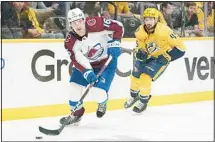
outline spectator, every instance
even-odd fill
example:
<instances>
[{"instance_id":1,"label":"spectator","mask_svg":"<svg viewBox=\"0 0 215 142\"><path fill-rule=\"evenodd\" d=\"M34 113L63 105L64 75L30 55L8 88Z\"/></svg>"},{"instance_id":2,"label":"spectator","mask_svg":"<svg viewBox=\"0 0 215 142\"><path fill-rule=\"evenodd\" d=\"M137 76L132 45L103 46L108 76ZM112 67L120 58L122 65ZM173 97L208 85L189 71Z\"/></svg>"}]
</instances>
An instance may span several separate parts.
<instances>
[{"instance_id":1,"label":"spectator","mask_svg":"<svg viewBox=\"0 0 215 142\"><path fill-rule=\"evenodd\" d=\"M148 8L155 8L155 9L158 9L157 4L156 4L157 2L153 2L151 1L151 2L139 2L138 7L139 10L140 10L140 3L142 3L143 5L144 10ZM158 3L160 3L158 2Z\"/></svg>"},{"instance_id":2,"label":"spectator","mask_svg":"<svg viewBox=\"0 0 215 142\"><path fill-rule=\"evenodd\" d=\"M66 17L65 10L66 4L71 4L68 2L69 3L65 2L58 1L60 2L55 2L45 1L47 2L43 2L46 6L47 7L51 7L55 10L53 10L53 15L49 18L46 20L45 19L45 23L47 30L48 31L54 33L62 33L64 36L65 38L66 34L66 19L65 15Z\"/></svg>"},{"instance_id":3,"label":"spectator","mask_svg":"<svg viewBox=\"0 0 215 142\"><path fill-rule=\"evenodd\" d=\"M45 2L29 2L29 6L31 7L37 11L44 12L50 12L54 11L54 8L52 6L48 7L43 3Z\"/></svg>"},{"instance_id":4,"label":"spectator","mask_svg":"<svg viewBox=\"0 0 215 142\"><path fill-rule=\"evenodd\" d=\"M138 28L141 23L140 18L132 13L131 11L130 13L128 2L112 2L110 3L109 1L108 6L108 10L110 14L112 19L114 18L115 14L115 9L114 4L117 8L117 15L116 20L121 21L124 26L125 31L124 32L124 37L128 37L130 38L134 37L134 33L137 28Z\"/></svg>"},{"instance_id":5,"label":"spectator","mask_svg":"<svg viewBox=\"0 0 215 142\"><path fill-rule=\"evenodd\" d=\"M15 9L18 19L18 24L19 22L22 28L23 28L22 33L23 31L23 37L26 38L63 38L63 35L61 34L57 34L47 33L40 27L38 22L36 18L34 10L23 2L13 2L13 5Z\"/></svg>"},{"instance_id":6,"label":"spectator","mask_svg":"<svg viewBox=\"0 0 215 142\"><path fill-rule=\"evenodd\" d=\"M16 38L14 39L22 38L22 35L20 26L17 20L17 16L15 11L12 6L10 2L2 2L1 23L2 25L2 38L5 39L12 39Z\"/></svg>"},{"instance_id":7,"label":"spectator","mask_svg":"<svg viewBox=\"0 0 215 142\"><path fill-rule=\"evenodd\" d=\"M107 19L111 18L111 16L108 10L108 2L102 1L100 2L101 8L102 13L101 13L103 17L105 17Z\"/></svg>"},{"instance_id":8,"label":"spectator","mask_svg":"<svg viewBox=\"0 0 215 142\"><path fill-rule=\"evenodd\" d=\"M34 10L36 14L37 19L41 27L42 27L45 21L46 20L52 16L53 16L54 12L54 10L58 8L59 5L57 3L53 3L50 7L48 7L42 2L29 2L29 6L34 9Z\"/></svg>"},{"instance_id":9,"label":"spectator","mask_svg":"<svg viewBox=\"0 0 215 142\"><path fill-rule=\"evenodd\" d=\"M214 25L215 27L214 20L214 12L213 5L214 7L214 2L208 2L208 22L207 20L208 26L208 30L212 36L214 32Z\"/></svg>"},{"instance_id":10,"label":"spectator","mask_svg":"<svg viewBox=\"0 0 215 142\"><path fill-rule=\"evenodd\" d=\"M215 3L214 2L210 3L212 4L212 9L215 10Z\"/></svg>"},{"instance_id":11,"label":"spectator","mask_svg":"<svg viewBox=\"0 0 215 142\"><path fill-rule=\"evenodd\" d=\"M139 11L137 5L138 7L138 2L133 2L131 1L128 3L130 12L134 14L139 14L140 16L140 9Z\"/></svg>"},{"instance_id":12,"label":"spectator","mask_svg":"<svg viewBox=\"0 0 215 142\"><path fill-rule=\"evenodd\" d=\"M203 9L204 2L195 2L197 7L201 9Z\"/></svg>"},{"instance_id":13,"label":"spectator","mask_svg":"<svg viewBox=\"0 0 215 142\"><path fill-rule=\"evenodd\" d=\"M173 24L172 15L174 8L173 3L171 2L163 2L161 5L161 14L163 15L164 19L164 20L168 26L172 29L173 29Z\"/></svg>"},{"instance_id":14,"label":"spectator","mask_svg":"<svg viewBox=\"0 0 215 142\"><path fill-rule=\"evenodd\" d=\"M184 14L185 14L185 20L183 20L182 16L182 12L180 12L180 13L176 18L176 20L174 24L174 28L181 28L183 26L182 23L183 21L185 28L185 32L186 36L203 36L201 30L199 28L198 23L199 25L198 21L198 17L196 13L195 12L196 8L196 4L193 2L186 2L186 10Z\"/></svg>"},{"instance_id":15,"label":"spectator","mask_svg":"<svg viewBox=\"0 0 215 142\"><path fill-rule=\"evenodd\" d=\"M83 10L86 15L89 16L101 16L101 7L100 2L86 2L84 6L84 10Z\"/></svg>"},{"instance_id":16,"label":"spectator","mask_svg":"<svg viewBox=\"0 0 215 142\"><path fill-rule=\"evenodd\" d=\"M203 31L204 29L204 13L202 9L203 5L202 2L195 2L196 6L196 11L195 11L197 15L198 19L198 23L200 23L198 25L200 30Z\"/></svg>"},{"instance_id":17,"label":"spectator","mask_svg":"<svg viewBox=\"0 0 215 142\"><path fill-rule=\"evenodd\" d=\"M46 7L50 7L53 8L53 13L57 16L64 16L65 18L66 14L65 11L65 7L67 3L68 2L61 2L63 1L56 2L44 1L46 2L42 2L44 3Z\"/></svg>"},{"instance_id":18,"label":"spectator","mask_svg":"<svg viewBox=\"0 0 215 142\"><path fill-rule=\"evenodd\" d=\"M121 21L121 16L124 17L131 17L134 15L130 12L128 2L113 2L113 5L114 3L117 7L117 16L118 14L117 20ZM111 16L114 17L115 11L115 7L111 4L108 3L108 10Z\"/></svg>"},{"instance_id":19,"label":"spectator","mask_svg":"<svg viewBox=\"0 0 215 142\"><path fill-rule=\"evenodd\" d=\"M70 3L70 9L78 8L82 10L84 9L84 6L86 2L82 2L81 0L81 2L75 1L73 2L68 2L69 5Z\"/></svg>"}]
</instances>

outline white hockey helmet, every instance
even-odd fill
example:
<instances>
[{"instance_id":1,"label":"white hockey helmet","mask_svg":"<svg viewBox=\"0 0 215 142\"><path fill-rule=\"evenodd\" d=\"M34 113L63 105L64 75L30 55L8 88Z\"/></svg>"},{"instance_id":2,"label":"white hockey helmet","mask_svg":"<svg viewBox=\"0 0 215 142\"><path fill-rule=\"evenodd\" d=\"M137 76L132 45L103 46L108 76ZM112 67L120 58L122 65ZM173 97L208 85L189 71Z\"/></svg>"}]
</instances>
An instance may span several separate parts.
<instances>
[{"instance_id":1,"label":"white hockey helmet","mask_svg":"<svg viewBox=\"0 0 215 142\"><path fill-rule=\"evenodd\" d=\"M68 21L70 26L72 25L70 25L71 23L72 22L76 20L81 19L83 18L85 21L85 16L81 9L77 8L75 8L73 9L68 11L67 18Z\"/></svg>"}]
</instances>

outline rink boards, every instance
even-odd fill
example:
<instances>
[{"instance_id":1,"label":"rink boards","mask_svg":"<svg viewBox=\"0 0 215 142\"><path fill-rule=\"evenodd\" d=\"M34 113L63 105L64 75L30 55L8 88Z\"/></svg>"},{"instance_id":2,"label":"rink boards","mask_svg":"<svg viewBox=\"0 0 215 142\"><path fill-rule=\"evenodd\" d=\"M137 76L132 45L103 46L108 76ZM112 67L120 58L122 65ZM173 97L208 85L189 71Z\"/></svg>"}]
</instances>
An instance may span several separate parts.
<instances>
[{"instance_id":1,"label":"rink boards","mask_svg":"<svg viewBox=\"0 0 215 142\"><path fill-rule=\"evenodd\" d=\"M68 54L64 48L63 40L4 40L2 46L1 70L2 72L2 104L3 110L2 117L3 121L10 120L45 117L64 115L69 112L69 108L67 104L69 96L69 78L72 68ZM153 96L150 105L161 105L170 104L191 102L209 100L213 100L214 59L214 47L213 38L193 38L184 40L186 47L187 47L185 56L177 61L172 62L165 72L157 81L153 83L152 90L152 94ZM130 81L129 77L133 64L133 59L131 51L129 50L135 48L135 39L124 39L122 42L123 52L119 58L119 63L117 71L109 93L110 100L108 106L108 110L123 109L123 104L129 95L130 85ZM90 95L85 100L87 104L85 104L87 112L95 112L97 105L92 100Z\"/></svg>"}]
</instances>

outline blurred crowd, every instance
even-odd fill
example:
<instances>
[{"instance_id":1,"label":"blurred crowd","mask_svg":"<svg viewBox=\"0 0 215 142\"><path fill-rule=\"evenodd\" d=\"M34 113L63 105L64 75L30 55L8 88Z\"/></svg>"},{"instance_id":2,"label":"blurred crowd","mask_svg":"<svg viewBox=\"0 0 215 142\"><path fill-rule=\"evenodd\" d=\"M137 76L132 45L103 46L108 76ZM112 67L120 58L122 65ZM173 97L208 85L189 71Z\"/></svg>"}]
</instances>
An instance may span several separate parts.
<instances>
[{"instance_id":1,"label":"blurred crowd","mask_svg":"<svg viewBox=\"0 0 215 142\"><path fill-rule=\"evenodd\" d=\"M124 37L129 38L134 38L134 33L139 26L139 25L143 24L142 16L143 10L149 7L152 7L157 9L159 13L159 22L163 23L167 25L182 37L193 37L214 36L214 2L168 2L91 2L55 2L45 1L43 2L1 2L1 10L2 32L1 34L3 39L38 38L49 38L53 39L64 38L70 29L67 26L66 15L68 10L78 7L78 8L82 9L86 16L104 16L105 18L109 18L121 21L124 25L125 31Z\"/></svg>"}]
</instances>

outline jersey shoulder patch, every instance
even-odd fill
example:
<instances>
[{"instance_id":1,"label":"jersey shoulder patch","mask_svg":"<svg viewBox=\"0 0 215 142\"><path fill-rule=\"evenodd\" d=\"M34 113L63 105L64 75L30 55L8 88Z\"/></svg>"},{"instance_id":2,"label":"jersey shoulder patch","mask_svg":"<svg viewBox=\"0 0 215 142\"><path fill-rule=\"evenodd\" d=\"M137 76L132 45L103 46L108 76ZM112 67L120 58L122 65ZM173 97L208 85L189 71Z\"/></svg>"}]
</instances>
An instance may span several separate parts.
<instances>
[{"instance_id":1,"label":"jersey shoulder patch","mask_svg":"<svg viewBox=\"0 0 215 142\"><path fill-rule=\"evenodd\" d=\"M94 17L87 17L86 19L86 23L88 32L99 32L104 30L103 19L101 17L97 16L92 16Z\"/></svg>"},{"instance_id":2,"label":"jersey shoulder patch","mask_svg":"<svg viewBox=\"0 0 215 142\"><path fill-rule=\"evenodd\" d=\"M92 18L92 19L87 20L87 25L90 26L94 26L96 23L96 19Z\"/></svg>"},{"instance_id":3,"label":"jersey shoulder patch","mask_svg":"<svg viewBox=\"0 0 215 142\"><path fill-rule=\"evenodd\" d=\"M66 38L65 37L64 44L65 48L67 48L71 50L72 50L73 47L77 39L72 33L69 33Z\"/></svg>"}]
</instances>

